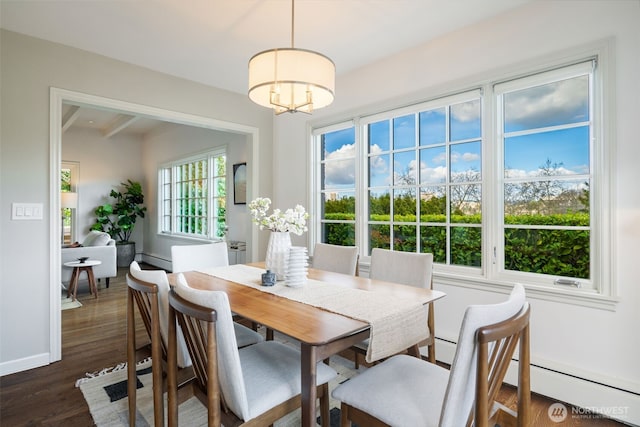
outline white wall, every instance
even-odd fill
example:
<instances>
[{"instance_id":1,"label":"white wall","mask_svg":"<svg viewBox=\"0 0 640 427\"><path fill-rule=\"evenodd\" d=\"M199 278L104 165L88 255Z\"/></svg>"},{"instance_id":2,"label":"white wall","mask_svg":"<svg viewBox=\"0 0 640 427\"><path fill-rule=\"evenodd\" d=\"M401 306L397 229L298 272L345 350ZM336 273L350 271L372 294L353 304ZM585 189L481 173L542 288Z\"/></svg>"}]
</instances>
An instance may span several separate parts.
<instances>
[{"instance_id":1,"label":"white wall","mask_svg":"<svg viewBox=\"0 0 640 427\"><path fill-rule=\"evenodd\" d=\"M150 262L159 261L170 261L171 255L171 246L175 244L186 244L185 239L165 236L157 234L158 224L157 193L158 185L158 168L161 164L193 154L199 153L219 147L226 147L228 168L227 175L227 224L229 228L228 240L237 240L248 241L250 234L250 229L246 217L246 205L233 205L232 164L247 162L247 149L246 136L239 134L179 125L167 125L145 137L143 150L144 168L147 184L145 188L147 212L145 223L145 254Z\"/></svg>"},{"instance_id":2,"label":"white wall","mask_svg":"<svg viewBox=\"0 0 640 427\"><path fill-rule=\"evenodd\" d=\"M640 322L637 250L640 240L640 194L636 186L640 180L638 132L638 117L640 110L640 2L635 0L554 1L533 2L497 17L448 35L432 42L339 77L336 86L336 100L332 106L315 112L313 117L283 115L275 119L274 140L274 188L277 201L285 206L302 199L309 203L309 192L298 181L307 174L306 160L310 152L306 134L308 124L327 124L351 117L351 113L370 112L430 98L487 76L497 77L496 70L514 69L525 64L535 66L538 58L609 37L615 37L615 94L616 140L614 167L610 172L615 178L615 271L620 302L610 311L530 298L532 306L532 363L543 368L534 368L532 386L534 390L583 407L625 407L627 412L619 418L640 425L640 363L640 335L637 331ZM504 298L504 294L443 285L436 276L436 288L447 292L447 297L436 304L436 337L456 341L464 308L469 304L493 302ZM445 360L451 356L452 348L444 344L438 347L439 358ZM552 369L569 375L554 374ZM288 162L285 169L279 162ZM616 387L629 392L617 391Z\"/></svg>"},{"instance_id":3,"label":"white wall","mask_svg":"<svg viewBox=\"0 0 640 427\"><path fill-rule=\"evenodd\" d=\"M310 116L284 115L274 118L271 112L251 104L245 97L177 79L82 51L2 31L0 35L1 53L0 218L0 374L45 364L49 348L49 241L51 232L49 218L49 87L52 86L254 126L260 128L260 186L254 194L272 197L279 208L309 201L307 166L309 143L305 128L309 121L326 123L349 116L350 112L374 111L382 105L393 106L438 95L458 82L524 63L535 63L536 58L607 37L615 36L616 112L615 189L615 265L620 302L613 312L532 299L532 362L545 368L556 369L591 381L579 381L567 376L547 376L549 371L534 369L533 389L584 406L629 405L628 420L640 425L638 396L595 385L592 381L640 393L639 337L640 313L636 306L640 302L635 255L640 238L640 193L636 188L640 178L637 118L640 111L640 54L640 3L636 0L537 1L338 78L335 104ZM448 294L436 307L436 336L448 338L456 336L463 309L470 303L496 301L505 295L436 284ZM10 221L11 202L43 202L46 216L43 221ZM262 248L266 243L266 234L260 233Z\"/></svg>"},{"instance_id":4,"label":"white wall","mask_svg":"<svg viewBox=\"0 0 640 427\"><path fill-rule=\"evenodd\" d=\"M60 241L56 231L60 213L52 210L51 179L52 159L60 157L60 153L50 152L50 88L54 87L92 95L257 128L259 139L258 147L259 171L257 193L268 195L272 193L272 171L271 162L273 113L250 102L246 96L201 85L76 49L1 30L0 35L0 84L2 91L0 108L0 255L0 375L40 366L50 362L50 320L58 314L51 312L53 270L60 268L59 261L51 260L51 248ZM15 202L42 203L44 210L44 219L33 221L11 221L11 205Z\"/></svg>"},{"instance_id":5,"label":"white wall","mask_svg":"<svg viewBox=\"0 0 640 427\"><path fill-rule=\"evenodd\" d=\"M110 138L105 138L99 130L72 128L62 134L62 157L63 161L79 162L78 190L78 207L76 211L76 216L78 235L76 240L82 242L90 230L96 219L94 211L97 206L107 203L113 203L113 199L109 195L112 189L121 190L121 184L129 179L140 182L144 189L145 179L143 172L139 166L142 160L141 155L142 140L136 136L118 134ZM143 252L144 246L142 238L143 232L143 219L138 219L132 234L132 241L136 242L136 252Z\"/></svg>"}]
</instances>

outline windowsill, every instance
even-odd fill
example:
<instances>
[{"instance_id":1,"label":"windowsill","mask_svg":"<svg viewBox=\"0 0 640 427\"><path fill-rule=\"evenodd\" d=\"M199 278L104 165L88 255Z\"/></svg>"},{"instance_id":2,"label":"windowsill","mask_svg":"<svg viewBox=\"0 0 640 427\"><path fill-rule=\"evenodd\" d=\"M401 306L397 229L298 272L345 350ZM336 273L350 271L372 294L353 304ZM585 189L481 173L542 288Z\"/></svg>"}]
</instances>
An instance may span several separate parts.
<instances>
[{"instance_id":1,"label":"windowsill","mask_svg":"<svg viewBox=\"0 0 640 427\"><path fill-rule=\"evenodd\" d=\"M204 243L202 244L220 242L225 241L222 239L210 239L194 237L182 235L162 233L157 233L157 237L158 236L162 238L166 238L179 241L186 241Z\"/></svg>"},{"instance_id":2,"label":"windowsill","mask_svg":"<svg viewBox=\"0 0 640 427\"><path fill-rule=\"evenodd\" d=\"M533 284L529 284L521 282L525 287L528 298L550 301L565 304L575 305L611 311L615 311L619 298L599 294L592 290L573 290L557 289ZM508 293L514 283L500 282L491 282L485 279L475 278L462 278L455 276L439 273L434 273L434 283L473 289L494 291L497 292Z\"/></svg>"},{"instance_id":3,"label":"windowsill","mask_svg":"<svg viewBox=\"0 0 640 427\"><path fill-rule=\"evenodd\" d=\"M565 304L581 306L610 311L615 311L620 298L608 296L599 294L592 290L571 290L550 288L548 287L521 282L525 287L528 298L555 302ZM489 281L480 277L462 277L457 275L438 273L434 272L433 277L435 285L441 284L484 291L497 292L506 294L510 292L514 282L501 282ZM359 271L368 277L370 263L366 262L359 263Z\"/></svg>"}]
</instances>

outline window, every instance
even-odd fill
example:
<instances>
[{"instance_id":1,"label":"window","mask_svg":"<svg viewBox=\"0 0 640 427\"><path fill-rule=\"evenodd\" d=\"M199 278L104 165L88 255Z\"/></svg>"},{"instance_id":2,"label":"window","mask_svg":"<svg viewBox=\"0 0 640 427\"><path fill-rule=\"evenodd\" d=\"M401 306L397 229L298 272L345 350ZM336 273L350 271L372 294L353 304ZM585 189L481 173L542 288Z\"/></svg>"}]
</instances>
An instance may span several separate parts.
<instances>
[{"instance_id":1,"label":"window","mask_svg":"<svg viewBox=\"0 0 640 427\"><path fill-rule=\"evenodd\" d=\"M159 223L160 233L208 239L220 239L224 237L226 230L226 153L224 149L201 154L164 165L159 169Z\"/></svg>"},{"instance_id":2,"label":"window","mask_svg":"<svg viewBox=\"0 0 640 427\"><path fill-rule=\"evenodd\" d=\"M320 180L319 202L320 208L320 225L321 241L327 243L352 246L356 244L355 232L356 214L355 202L356 198L356 164L355 141L355 128L349 124L345 128L339 127L319 135L320 155L319 166Z\"/></svg>"},{"instance_id":3,"label":"window","mask_svg":"<svg viewBox=\"0 0 640 427\"><path fill-rule=\"evenodd\" d=\"M505 270L538 273L587 280L591 279L590 235L591 142L593 133L591 107L592 61L516 80L496 86L498 106L499 139L503 154L503 178L501 191L503 195L502 223L503 245L498 245L504 255L502 262Z\"/></svg>"},{"instance_id":4,"label":"window","mask_svg":"<svg viewBox=\"0 0 640 427\"><path fill-rule=\"evenodd\" d=\"M60 183L61 199L62 231L61 244L64 245L70 244L77 240L77 221L78 195L79 167L79 163L64 161L61 164L61 179Z\"/></svg>"},{"instance_id":5,"label":"window","mask_svg":"<svg viewBox=\"0 0 640 427\"><path fill-rule=\"evenodd\" d=\"M368 116L354 117L341 125L314 128L315 208L318 212L313 238L322 242L359 246L364 262L373 248L434 253L436 275L453 283L503 283L523 282L542 292L556 289L558 294L611 295L609 217L607 199L610 183L604 172L611 144L604 144L605 126L601 108L605 88L603 74L598 69L598 54L592 58L498 81L485 81L472 90Z\"/></svg>"},{"instance_id":6,"label":"window","mask_svg":"<svg viewBox=\"0 0 640 427\"><path fill-rule=\"evenodd\" d=\"M479 91L469 93L418 106L414 112L397 115L382 119L378 116L361 121L367 144L367 167L368 249L381 248L412 252L432 252L436 263L481 267L481 214L482 210L481 159L482 146L481 131L481 113Z\"/></svg>"}]
</instances>

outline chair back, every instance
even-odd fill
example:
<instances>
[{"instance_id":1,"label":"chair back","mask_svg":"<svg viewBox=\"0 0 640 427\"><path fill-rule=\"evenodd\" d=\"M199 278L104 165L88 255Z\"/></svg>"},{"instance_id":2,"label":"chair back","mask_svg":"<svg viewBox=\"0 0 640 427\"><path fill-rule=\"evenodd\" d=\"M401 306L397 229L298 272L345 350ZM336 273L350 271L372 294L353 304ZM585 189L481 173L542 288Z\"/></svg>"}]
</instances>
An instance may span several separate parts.
<instances>
[{"instance_id":1,"label":"chair back","mask_svg":"<svg viewBox=\"0 0 640 427\"><path fill-rule=\"evenodd\" d=\"M313 268L321 270L330 271L350 275L358 275L358 263L359 255L357 246L344 246L322 243L315 243L312 261L313 263Z\"/></svg>"},{"instance_id":2,"label":"chair back","mask_svg":"<svg viewBox=\"0 0 640 427\"><path fill-rule=\"evenodd\" d=\"M197 384L196 395L206 404L208 412L208 426L219 426L221 417L220 412L220 392L218 379L217 336L216 328L217 314L215 309L207 308L188 301L178 295L175 291L171 290L169 294L169 316L171 320L175 319L180 328L170 332L170 345L174 345L177 330L183 332L193 363L193 368ZM178 425L177 420L178 415L173 406L169 408L169 425Z\"/></svg>"},{"instance_id":3,"label":"chair back","mask_svg":"<svg viewBox=\"0 0 640 427\"><path fill-rule=\"evenodd\" d=\"M432 288L433 255L430 253L415 253L385 250L387 249L374 248L372 251L369 277L372 279L393 282L421 288Z\"/></svg>"},{"instance_id":4,"label":"chair back","mask_svg":"<svg viewBox=\"0 0 640 427\"><path fill-rule=\"evenodd\" d=\"M380 280L398 283L421 288L433 289L432 275L433 267L433 254L429 253L416 253L393 251L377 248L373 248L371 256L370 271L369 276L371 279ZM421 346L428 346L427 357L430 362L436 363L435 344L435 322L434 303L428 305L428 315L427 326L429 337L417 345Z\"/></svg>"},{"instance_id":5,"label":"chair back","mask_svg":"<svg viewBox=\"0 0 640 427\"><path fill-rule=\"evenodd\" d=\"M172 265L172 269L173 273L197 270L207 268L229 266L228 249L226 242L215 242L215 243L195 245L175 245L171 247Z\"/></svg>"},{"instance_id":6,"label":"chair back","mask_svg":"<svg viewBox=\"0 0 640 427\"><path fill-rule=\"evenodd\" d=\"M136 332L135 324L134 303L138 306L141 317L151 341L151 354L152 360L161 361L167 357L167 348L161 336L158 302L158 288L156 284L135 279L128 273L126 277L128 287L127 292L127 379L127 389L129 420L130 425L134 425L136 417L136 382L132 379L136 378L135 360L136 346L135 338ZM164 407L162 393L162 362L152 364L154 423L156 427L161 427L164 417Z\"/></svg>"},{"instance_id":7,"label":"chair back","mask_svg":"<svg viewBox=\"0 0 640 427\"><path fill-rule=\"evenodd\" d=\"M168 294L170 287L167 275L164 270L142 270L137 262L133 261L130 265L130 271L127 277L127 281L129 288L135 290L134 295L135 300L149 336L153 343L154 337L152 331L152 327L153 305L151 299L153 298L157 299L157 307L159 322L163 357L166 361L166 353L168 338ZM183 368L191 365L189 354L182 334L179 330L178 335L177 358L179 367ZM149 284L155 285L156 290L152 292L149 287ZM143 282L147 282L146 286Z\"/></svg>"},{"instance_id":8,"label":"chair back","mask_svg":"<svg viewBox=\"0 0 640 427\"><path fill-rule=\"evenodd\" d=\"M208 291L191 288L182 274L178 274L176 280L175 293L183 299L207 309L215 311L217 315L216 328L217 341L218 379L222 396L226 405L240 418L245 420L250 419L248 400L234 329L232 315L227 294L221 291ZM200 357L192 351L191 357ZM198 377L198 369L193 368ZM203 362L197 361L198 365Z\"/></svg>"},{"instance_id":9,"label":"chair back","mask_svg":"<svg viewBox=\"0 0 640 427\"><path fill-rule=\"evenodd\" d=\"M499 390L517 343L521 337L521 352L520 369L526 369L528 379L528 339L529 307L525 300L525 292L522 285L516 284L507 301L496 304L469 306L465 312L452 365L440 419L439 427L457 427L471 424L474 418L476 427L487 425L488 419L489 402L493 403L496 394ZM520 413L520 405L526 405L526 398L524 402L518 402ZM518 416L527 416L519 413Z\"/></svg>"}]
</instances>

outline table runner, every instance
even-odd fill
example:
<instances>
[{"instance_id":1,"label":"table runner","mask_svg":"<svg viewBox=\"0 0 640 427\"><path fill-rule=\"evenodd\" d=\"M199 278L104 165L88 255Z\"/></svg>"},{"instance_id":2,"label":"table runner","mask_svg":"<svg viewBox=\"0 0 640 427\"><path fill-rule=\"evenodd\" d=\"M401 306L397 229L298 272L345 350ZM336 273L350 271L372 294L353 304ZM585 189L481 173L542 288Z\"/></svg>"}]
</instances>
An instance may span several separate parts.
<instances>
[{"instance_id":1,"label":"table runner","mask_svg":"<svg viewBox=\"0 0 640 427\"><path fill-rule=\"evenodd\" d=\"M369 363L392 355L404 350L428 337L427 328L427 299L423 300L412 298L389 298L388 294L351 288L311 279L303 287L289 287L282 281L273 286L267 287L261 285L261 275L265 270L242 264L231 265L231 266L203 269L199 271L205 274L224 279L238 284L252 287L261 291L273 294L365 322L370 323L370 336L366 359Z\"/></svg>"}]
</instances>

